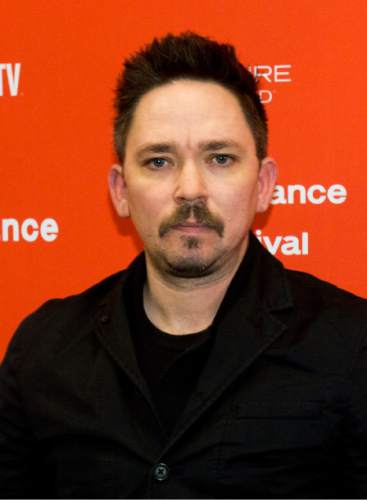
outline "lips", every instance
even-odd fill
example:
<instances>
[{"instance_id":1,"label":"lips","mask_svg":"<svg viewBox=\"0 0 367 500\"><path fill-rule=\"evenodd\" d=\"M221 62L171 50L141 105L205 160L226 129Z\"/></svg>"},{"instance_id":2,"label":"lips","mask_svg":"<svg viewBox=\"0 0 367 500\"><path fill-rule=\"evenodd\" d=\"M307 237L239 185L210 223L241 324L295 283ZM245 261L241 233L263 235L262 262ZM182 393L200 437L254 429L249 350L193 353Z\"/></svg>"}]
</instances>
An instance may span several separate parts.
<instances>
[{"instance_id":1,"label":"lips","mask_svg":"<svg viewBox=\"0 0 367 500\"><path fill-rule=\"evenodd\" d=\"M186 232L199 232L205 230L210 230L210 226L209 228L206 224L183 222L185 223L180 223L173 226L172 229L174 229Z\"/></svg>"}]
</instances>

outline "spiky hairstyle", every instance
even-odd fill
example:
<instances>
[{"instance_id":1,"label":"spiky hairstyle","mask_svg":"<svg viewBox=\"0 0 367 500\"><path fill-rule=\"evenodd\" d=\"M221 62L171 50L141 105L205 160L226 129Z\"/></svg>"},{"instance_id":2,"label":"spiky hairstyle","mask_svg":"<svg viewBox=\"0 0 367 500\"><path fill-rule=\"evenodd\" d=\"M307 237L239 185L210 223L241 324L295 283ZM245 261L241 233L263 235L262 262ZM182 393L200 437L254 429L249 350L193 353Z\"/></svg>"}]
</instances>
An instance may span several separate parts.
<instances>
[{"instance_id":1,"label":"spiky hairstyle","mask_svg":"<svg viewBox=\"0 0 367 500\"><path fill-rule=\"evenodd\" d=\"M114 136L115 148L119 161L123 163L126 139L136 106L144 94L156 87L175 81L185 79L218 83L232 92L238 99L254 137L257 155L260 160L267 155L267 138L268 132L266 111L259 98L256 80L253 76L238 60L234 47L229 44L222 44L200 35L190 32L185 32L177 36L169 34L162 38L154 40L131 57L125 61L123 70L117 81L115 101Z\"/></svg>"}]
</instances>

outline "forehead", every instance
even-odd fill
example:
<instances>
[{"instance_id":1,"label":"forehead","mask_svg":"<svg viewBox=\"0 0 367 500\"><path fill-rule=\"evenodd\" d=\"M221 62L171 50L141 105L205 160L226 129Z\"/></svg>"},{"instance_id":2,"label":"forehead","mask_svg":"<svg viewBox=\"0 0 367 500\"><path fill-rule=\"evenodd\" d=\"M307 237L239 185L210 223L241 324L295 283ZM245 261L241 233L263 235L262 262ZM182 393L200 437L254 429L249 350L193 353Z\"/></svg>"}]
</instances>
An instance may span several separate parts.
<instances>
[{"instance_id":1,"label":"forehead","mask_svg":"<svg viewBox=\"0 0 367 500\"><path fill-rule=\"evenodd\" d=\"M224 87L217 83L188 80L179 80L158 87L146 93L140 100L136 107L126 142L126 154L129 150L141 147L143 143L166 142L173 142L184 148L194 149L204 142L216 140L224 140L238 142L248 149L252 147L255 152L255 143L250 129L238 99L234 94Z\"/></svg>"}]
</instances>

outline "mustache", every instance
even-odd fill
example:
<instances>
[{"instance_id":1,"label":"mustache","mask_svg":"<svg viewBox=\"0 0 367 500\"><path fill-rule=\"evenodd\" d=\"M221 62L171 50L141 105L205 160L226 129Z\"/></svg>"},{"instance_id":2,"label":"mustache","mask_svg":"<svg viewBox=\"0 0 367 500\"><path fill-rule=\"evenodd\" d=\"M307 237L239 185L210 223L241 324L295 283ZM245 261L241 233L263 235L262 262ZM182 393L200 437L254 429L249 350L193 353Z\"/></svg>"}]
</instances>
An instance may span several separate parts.
<instances>
[{"instance_id":1,"label":"mustache","mask_svg":"<svg viewBox=\"0 0 367 500\"><path fill-rule=\"evenodd\" d=\"M175 226L184 223L193 215L196 223L205 225L207 227L212 229L217 232L220 237L222 237L224 232L224 224L221 219L210 212L205 204L201 202L190 202L186 201L181 204L174 213L174 214L162 222L159 228L159 236L162 237Z\"/></svg>"}]
</instances>

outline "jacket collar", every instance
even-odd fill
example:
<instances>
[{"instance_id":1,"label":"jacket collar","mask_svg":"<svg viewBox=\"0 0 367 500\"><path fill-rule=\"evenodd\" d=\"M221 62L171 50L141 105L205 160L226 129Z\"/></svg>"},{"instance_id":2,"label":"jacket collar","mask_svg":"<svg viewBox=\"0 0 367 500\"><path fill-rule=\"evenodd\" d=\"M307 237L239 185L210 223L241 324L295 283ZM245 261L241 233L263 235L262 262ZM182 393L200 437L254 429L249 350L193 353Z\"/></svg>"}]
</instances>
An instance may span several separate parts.
<instances>
[{"instance_id":1,"label":"jacket collar","mask_svg":"<svg viewBox=\"0 0 367 500\"><path fill-rule=\"evenodd\" d=\"M137 273L141 273L145 272L145 259L142 252L122 274L119 280L99 304L99 316L96 331L98 337L101 342L110 355L131 380L140 390L149 402L154 410L154 406L150 394L148 387L140 371L136 357L127 311L127 305L124 299L124 294L129 277Z\"/></svg>"},{"instance_id":2,"label":"jacket collar","mask_svg":"<svg viewBox=\"0 0 367 500\"><path fill-rule=\"evenodd\" d=\"M216 317L216 321L219 321L227 316L231 308L236 307L240 301L242 313L249 317L256 318L261 310L273 311L282 310L292 307L293 303L288 282L284 268L281 262L270 254L259 242L252 232L250 235L248 248L242 262L227 291Z\"/></svg>"}]
</instances>

